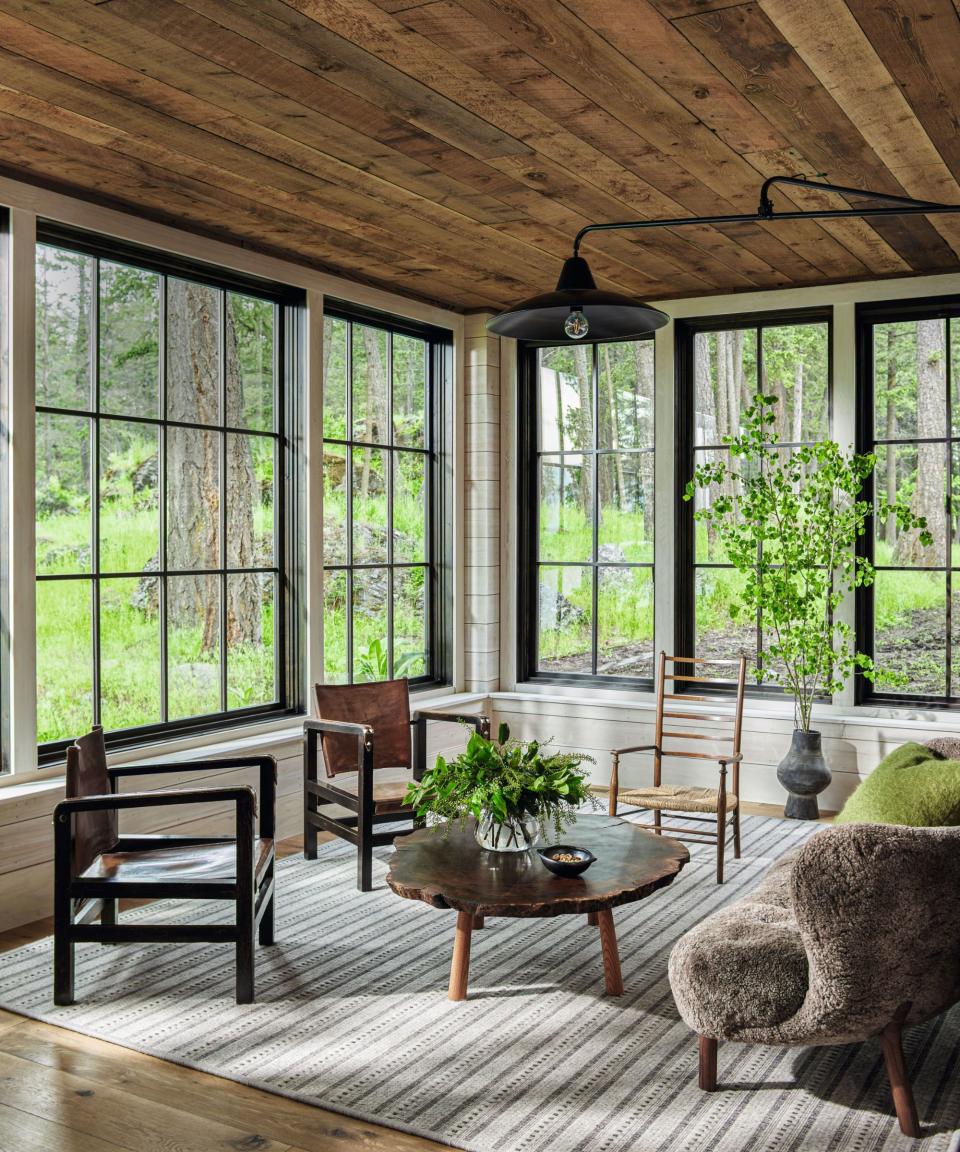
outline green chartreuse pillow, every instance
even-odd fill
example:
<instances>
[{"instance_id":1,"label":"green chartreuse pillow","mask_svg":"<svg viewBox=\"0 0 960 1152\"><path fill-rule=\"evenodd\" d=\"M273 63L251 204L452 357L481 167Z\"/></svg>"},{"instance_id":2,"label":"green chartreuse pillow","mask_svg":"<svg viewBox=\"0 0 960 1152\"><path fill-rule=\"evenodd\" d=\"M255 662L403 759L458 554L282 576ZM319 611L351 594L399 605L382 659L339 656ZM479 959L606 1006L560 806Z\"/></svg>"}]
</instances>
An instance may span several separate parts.
<instances>
[{"instance_id":1,"label":"green chartreuse pillow","mask_svg":"<svg viewBox=\"0 0 960 1152\"><path fill-rule=\"evenodd\" d=\"M926 746L916 743L907 743L889 754L858 787L835 818L835 823L878 823L917 826L937 826L960 825L960 760L946 759Z\"/></svg>"}]
</instances>

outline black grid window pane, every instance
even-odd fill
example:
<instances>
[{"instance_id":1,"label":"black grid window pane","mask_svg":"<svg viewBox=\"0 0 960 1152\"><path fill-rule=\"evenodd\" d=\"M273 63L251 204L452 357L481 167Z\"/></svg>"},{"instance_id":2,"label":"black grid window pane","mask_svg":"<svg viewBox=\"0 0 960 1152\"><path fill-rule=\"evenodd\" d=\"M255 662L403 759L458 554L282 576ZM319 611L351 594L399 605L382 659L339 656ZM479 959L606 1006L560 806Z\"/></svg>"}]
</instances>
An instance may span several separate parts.
<instances>
[{"instance_id":1,"label":"black grid window pane","mask_svg":"<svg viewBox=\"0 0 960 1152\"><path fill-rule=\"evenodd\" d=\"M324 678L329 683L366 682L401 676L423 681L435 679L437 565L434 541L435 477L434 407L440 351L439 338L394 327L388 320L370 322L346 315L326 314L324 324L323 478L324 482Z\"/></svg>"},{"instance_id":2,"label":"black grid window pane","mask_svg":"<svg viewBox=\"0 0 960 1152\"><path fill-rule=\"evenodd\" d=\"M535 625L529 657L532 672L547 677L611 677L649 680L653 675L654 371L652 340L608 344L542 348L532 353L535 426L535 554L533 558L536 603L529 606Z\"/></svg>"},{"instance_id":3,"label":"black grid window pane","mask_svg":"<svg viewBox=\"0 0 960 1152\"><path fill-rule=\"evenodd\" d=\"M861 437L864 449L877 454L873 481L874 503L899 500L925 519L933 542L924 546L917 530L900 531L894 517L876 517L866 550L877 570L874 585L861 591L861 641L879 667L897 676L900 682L862 686L867 697L918 698L946 703L960 700L960 686L955 659L960 631L956 607L960 553L956 495L960 492L960 431L957 420L957 367L960 350L960 323L954 309L924 306L923 302L911 307L903 319L861 320L861 400L869 402L870 413L861 408Z\"/></svg>"},{"instance_id":4,"label":"black grid window pane","mask_svg":"<svg viewBox=\"0 0 960 1152\"><path fill-rule=\"evenodd\" d=\"M43 756L99 722L111 733L146 734L187 720L191 724L284 706L280 626L284 585L281 513L282 308L278 300L46 242L37 248L37 600L38 736Z\"/></svg>"},{"instance_id":5,"label":"black grid window pane","mask_svg":"<svg viewBox=\"0 0 960 1152\"><path fill-rule=\"evenodd\" d=\"M764 323L713 322L707 329L692 331L686 386L692 398L693 468L730 458L724 439L739 434L742 413L760 393L777 397L775 431L785 450L828 437L831 424L830 327L827 320L797 320ZM709 659L734 660L744 653L753 667L762 664L764 646L763 619L730 612L741 603L744 577L730 565L721 543L708 525L693 521L693 582L688 610L693 609L692 655ZM732 493L713 486L708 490L697 489L694 508L701 509ZM706 666L703 673L727 679L727 672ZM739 468L749 469L749 461L740 461Z\"/></svg>"}]
</instances>

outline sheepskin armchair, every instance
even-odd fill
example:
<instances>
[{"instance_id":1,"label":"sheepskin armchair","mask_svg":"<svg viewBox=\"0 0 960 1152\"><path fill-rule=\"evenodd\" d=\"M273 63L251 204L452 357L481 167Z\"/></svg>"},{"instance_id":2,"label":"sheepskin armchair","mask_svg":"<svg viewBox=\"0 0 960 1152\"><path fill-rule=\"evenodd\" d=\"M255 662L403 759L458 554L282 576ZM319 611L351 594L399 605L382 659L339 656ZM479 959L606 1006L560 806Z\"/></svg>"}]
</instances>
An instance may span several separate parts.
<instances>
[{"instance_id":1,"label":"sheepskin armchair","mask_svg":"<svg viewBox=\"0 0 960 1152\"><path fill-rule=\"evenodd\" d=\"M920 828L886 825L855 824L824 829L794 853L778 862L748 896L708 917L678 941L669 960L670 983L682 1018L700 1036L700 1086L715 1089L717 1040L803 1045L840 1044L881 1036L900 1126L907 1135L917 1135L918 1126L911 1088L904 1071L900 1031L903 1026L930 1019L960 998L960 828Z\"/></svg>"}]
</instances>

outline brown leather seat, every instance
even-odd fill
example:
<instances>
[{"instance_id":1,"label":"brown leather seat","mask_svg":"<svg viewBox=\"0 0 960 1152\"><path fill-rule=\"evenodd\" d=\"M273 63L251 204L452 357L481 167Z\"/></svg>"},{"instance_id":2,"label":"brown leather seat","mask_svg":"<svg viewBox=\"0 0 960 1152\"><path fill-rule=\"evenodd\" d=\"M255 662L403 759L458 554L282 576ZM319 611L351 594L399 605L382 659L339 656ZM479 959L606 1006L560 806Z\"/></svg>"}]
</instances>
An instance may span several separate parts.
<instances>
[{"instance_id":1,"label":"brown leather seat","mask_svg":"<svg viewBox=\"0 0 960 1152\"><path fill-rule=\"evenodd\" d=\"M404 805L408 784L414 780L412 771L401 769L380 769L373 783L374 813L400 812L407 813L411 810ZM359 773L340 773L329 788L343 791L354 798L358 797L359 783Z\"/></svg>"},{"instance_id":2,"label":"brown leather seat","mask_svg":"<svg viewBox=\"0 0 960 1152\"><path fill-rule=\"evenodd\" d=\"M217 845L208 844L166 847L128 852L122 851L106 852L97 856L81 875L82 880L126 881L135 882L145 880L160 883L206 881L233 881L236 876L237 849L234 840ZM254 843L255 874L258 880L263 876L272 858L274 843L273 839L257 839Z\"/></svg>"}]
</instances>

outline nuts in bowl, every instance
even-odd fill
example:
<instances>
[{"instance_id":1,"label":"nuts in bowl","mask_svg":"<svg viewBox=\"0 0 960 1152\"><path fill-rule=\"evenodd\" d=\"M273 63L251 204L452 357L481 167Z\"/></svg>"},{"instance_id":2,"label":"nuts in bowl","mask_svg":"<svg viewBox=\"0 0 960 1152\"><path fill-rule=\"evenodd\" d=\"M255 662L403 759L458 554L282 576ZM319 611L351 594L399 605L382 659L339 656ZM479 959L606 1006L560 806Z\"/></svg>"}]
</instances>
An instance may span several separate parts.
<instances>
[{"instance_id":1,"label":"nuts in bowl","mask_svg":"<svg viewBox=\"0 0 960 1152\"><path fill-rule=\"evenodd\" d=\"M584 872L597 858L588 850L566 845L555 845L550 847L537 849L538 854L545 867L556 875L571 877L577 876Z\"/></svg>"}]
</instances>

